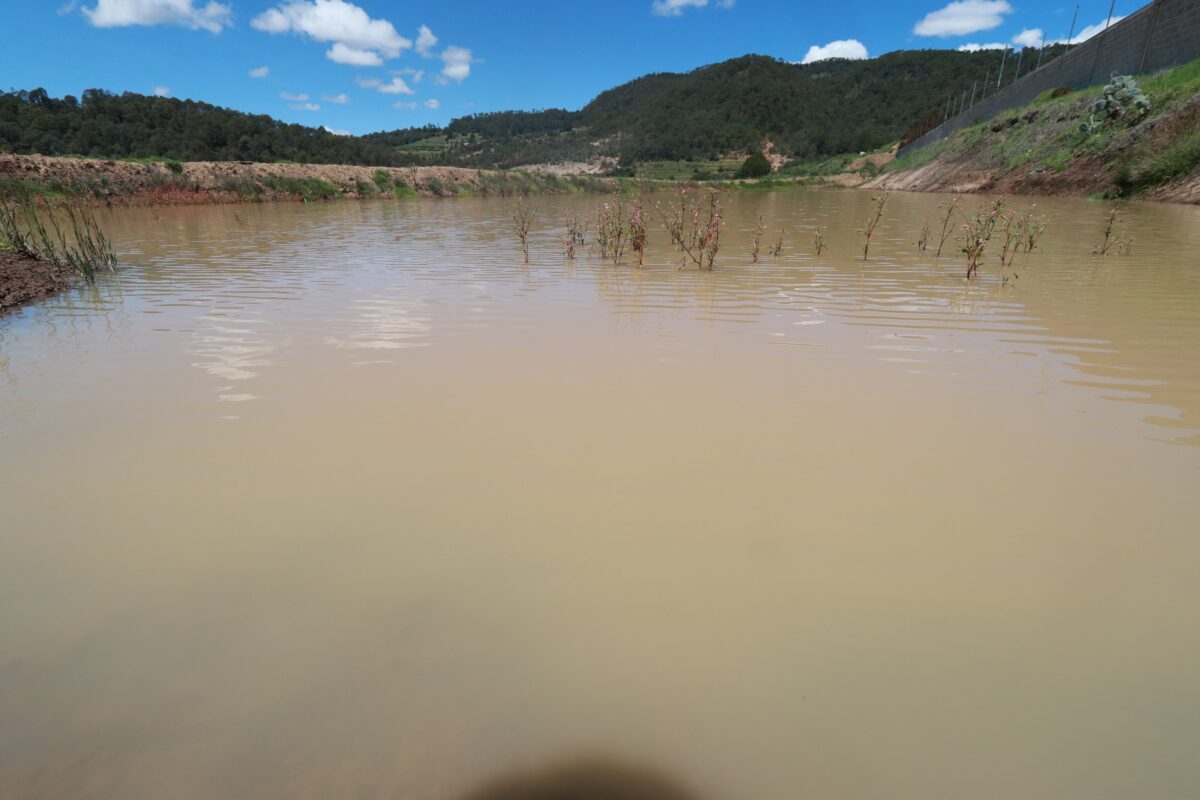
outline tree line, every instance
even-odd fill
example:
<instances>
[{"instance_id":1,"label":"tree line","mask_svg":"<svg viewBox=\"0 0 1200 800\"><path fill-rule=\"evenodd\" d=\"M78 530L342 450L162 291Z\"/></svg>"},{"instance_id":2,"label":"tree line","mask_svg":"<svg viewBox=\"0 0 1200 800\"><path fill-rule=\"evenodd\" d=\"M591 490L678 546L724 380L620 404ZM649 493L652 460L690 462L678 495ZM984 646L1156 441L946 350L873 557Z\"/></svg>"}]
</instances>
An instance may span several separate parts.
<instances>
[{"instance_id":1,"label":"tree line","mask_svg":"<svg viewBox=\"0 0 1200 800\"><path fill-rule=\"evenodd\" d=\"M651 74L604 92L580 110L501 111L456 118L443 128L432 125L351 137L194 101L89 89L80 97L51 98L43 89L0 93L0 151L103 157L161 157L183 160L338 163L378 166L431 164L496 168L612 155L624 165L651 160L714 160L728 153L759 151L769 140L775 152L801 159L874 149L941 118L949 97L996 80L1003 56L999 51L965 52L930 50L894 52L862 62L838 59L802 65L753 54L680 74Z\"/></svg>"}]
</instances>

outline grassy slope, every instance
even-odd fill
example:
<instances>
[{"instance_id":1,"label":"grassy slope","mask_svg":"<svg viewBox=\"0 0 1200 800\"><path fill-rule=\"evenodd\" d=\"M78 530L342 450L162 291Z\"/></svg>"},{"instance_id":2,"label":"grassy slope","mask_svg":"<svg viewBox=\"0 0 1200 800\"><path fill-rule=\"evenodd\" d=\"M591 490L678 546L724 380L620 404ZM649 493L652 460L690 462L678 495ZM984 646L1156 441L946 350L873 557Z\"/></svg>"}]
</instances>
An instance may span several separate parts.
<instances>
[{"instance_id":1,"label":"grassy slope","mask_svg":"<svg viewBox=\"0 0 1200 800\"><path fill-rule=\"evenodd\" d=\"M923 190L984 188L1012 192L1084 194L1104 193L1114 196L1141 195L1174 183L1190 184L1200 170L1200 59L1164 73L1137 77L1137 82L1153 103L1150 112L1144 119L1104 121L1092 132L1082 132L1079 126L1093 115L1092 105L1101 95L1103 87L1094 87L1055 98L1043 96L1026 108L1005 112L986 122L967 128L948 138L897 159L888 168L889 175L874 183L894 188Z\"/></svg>"}]
</instances>

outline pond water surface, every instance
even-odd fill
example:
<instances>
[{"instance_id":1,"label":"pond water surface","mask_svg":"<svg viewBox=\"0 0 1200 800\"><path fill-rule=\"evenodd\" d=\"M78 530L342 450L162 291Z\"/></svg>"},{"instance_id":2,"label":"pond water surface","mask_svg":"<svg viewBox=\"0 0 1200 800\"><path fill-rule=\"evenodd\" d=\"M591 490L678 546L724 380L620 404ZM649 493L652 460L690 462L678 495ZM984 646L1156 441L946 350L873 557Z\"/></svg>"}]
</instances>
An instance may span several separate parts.
<instances>
[{"instance_id":1,"label":"pond water surface","mask_svg":"<svg viewBox=\"0 0 1200 800\"><path fill-rule=\"evenodd\" d=\"M647 267L611 266L588 254L565 264L558 241L565 209L592 210L600 197L539 198L529 268L511 233L511 200L373 202L105 211L123 265L117 277L0 320L0 798L392 798L448 800L512 766L594 753L653 765L710 798L1057 799L1200 797L1200 208L1133 205L1123 218L1136 243L1131 256L1092 256L1108 207L1076 200L1038 200L1051 221L1041 249L1002 273L994 254L968 283L958 253L936 258L913 247L921 222L945 197L894 194L868 261L860 259L866 193L794 191L734 197L716 272L678 271L661 230L653 230ZM749 263L749 232L758 213L788 234L783 256ZM825 224L830 249L814 257L811 235Z\"/></svg>"}]
</instances>

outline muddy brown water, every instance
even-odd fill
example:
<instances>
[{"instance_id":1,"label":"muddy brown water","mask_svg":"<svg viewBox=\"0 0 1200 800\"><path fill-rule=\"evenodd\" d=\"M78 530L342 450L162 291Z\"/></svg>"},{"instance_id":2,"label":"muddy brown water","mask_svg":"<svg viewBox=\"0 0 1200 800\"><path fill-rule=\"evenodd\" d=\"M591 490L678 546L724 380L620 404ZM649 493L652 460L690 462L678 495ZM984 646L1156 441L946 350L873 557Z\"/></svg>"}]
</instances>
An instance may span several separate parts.
<instances>
[{"instance_id":1,"label":"muddy brown water","mask_svg":"<svg viewBox=\"0 0 1200 800\"><path fill-rule=\"evenodd\" d=\"M531 267L523 267L504 199L122 210L104 217L125 264L118 277L0 319L0 798L455 798L511 769L592 755L649 765L705 798L1180 798L1200 795L1200 208L1132 205L1124 217L1137 242L1130 256L1093 257L1107 206L1072 200L1038 200L1052 219L1041 252L1019 257L1006 283L993 255L969 284L957 254L936 259L912 246L921 222L944 198L894 194L868 262L858 255L866 193L797 191L736 197L716 272L678 271L658 230L645 269L562 259L556 239L565 208L591 209L597 198L538 199ZM789 233L783 256L749 264L749 231L758 212ZM810 232L826 224L830 250L814 258Z\"/></svg>"}]
</instances>

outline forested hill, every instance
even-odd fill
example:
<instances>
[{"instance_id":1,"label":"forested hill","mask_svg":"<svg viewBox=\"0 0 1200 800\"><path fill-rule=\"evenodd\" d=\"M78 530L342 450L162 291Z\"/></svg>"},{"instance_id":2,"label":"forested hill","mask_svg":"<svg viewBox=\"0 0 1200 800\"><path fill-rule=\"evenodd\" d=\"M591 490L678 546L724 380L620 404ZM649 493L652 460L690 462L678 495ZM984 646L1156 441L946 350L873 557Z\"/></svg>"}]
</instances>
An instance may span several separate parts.
<instances>
[{"instance_id":1,"label":"forested hill","mask_svg":"<svg viewBox=\"0 0 1200 800\"><path fill-rule=\"evenodd\" d=\"M868 150L898 139L925 120L923 130L940 120L951 92L957 96L989 78L989 94L994 90L1003 55L998 51L965 52L928 50L895 52L867 61L830 60L802 66L763 56L750 55L680 74L650 74L600 94L580 111L498 112L455 119L443 132L447 147L466 163L501 166L559 160L584 160L598 154L618 156L634 162L662 159L714 159L726 153L757 151L769 140L777 153L799 158ZM392 132L365 137L383 143L398 143L394 137L408 132ZM1010 83L1016 72L1010 59L1004 81ZM1046 59L1058 56L1063 47L1047 49Z\"/></svg>"},{"instance_id":2,"label":"forested hill","mask_svg":"<svg viewBox=\"0 0 1200 800\"><path fill-rule=\"evenodd\" d=\"M76 155L112 158L161 157L191 161L293 161L305 163L340 163L366 165L396 165L396 150L359 137L338 136L322 129L281 122L265 115L252 115L200 102L126 93L118 95L96 89L86 90L81 97L51 98L41 89L0 94L0 150L19 154ZM413 133L420 138L428 133Z\"/></svg>"},{"instance_id":3,"label":"forested hill","mask_svg":"<svg viewBox=\"0 0 1200 800\"><path fill-rule=\"evenodd\" d=\"M427 127L349 137L192 101L88 90L82 97L51 98L42 90L0 94L0 151L110 157L164 157L185 160L239 160L403 166L413 164L505 166L564 160L586 160L599 155L617 156L626 162L659 159L712 159L728 153L756 151L769 141L778 153L800 158L871 149L898 139L923 119L939 118L950 93L961 93L990 74L994 88L1001 52L901 51L864 61L834 60L798 65L763 56L746 56L681 74L651 74L602 93L581 110L512 111L480 114L453 120L445 129Z\"/></svg>"}]
</instances>

